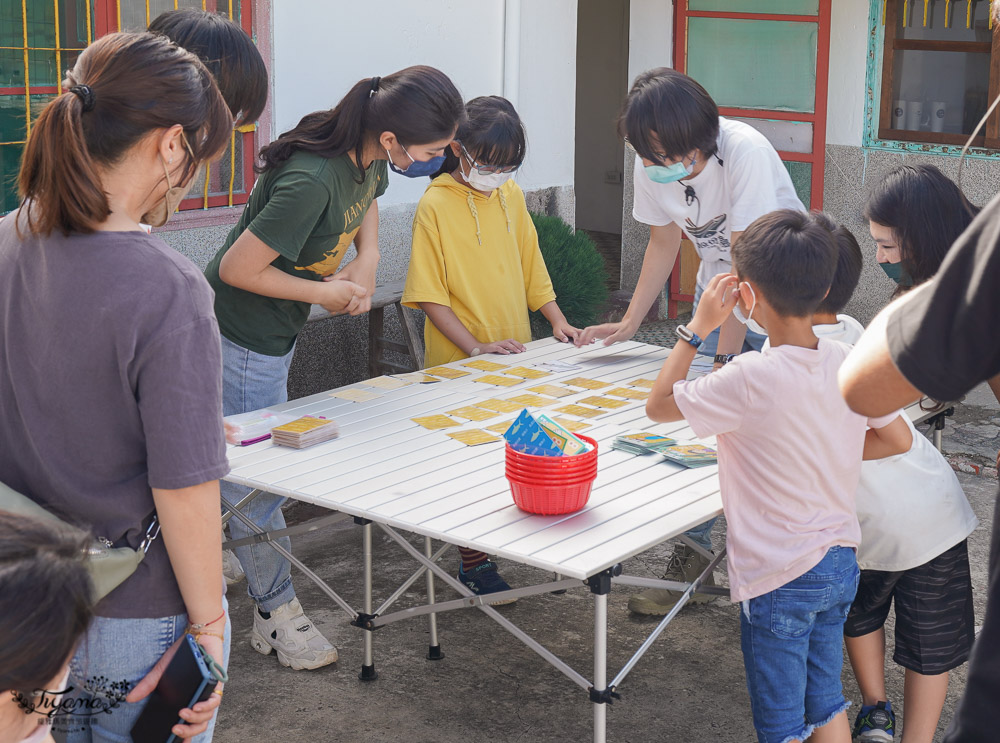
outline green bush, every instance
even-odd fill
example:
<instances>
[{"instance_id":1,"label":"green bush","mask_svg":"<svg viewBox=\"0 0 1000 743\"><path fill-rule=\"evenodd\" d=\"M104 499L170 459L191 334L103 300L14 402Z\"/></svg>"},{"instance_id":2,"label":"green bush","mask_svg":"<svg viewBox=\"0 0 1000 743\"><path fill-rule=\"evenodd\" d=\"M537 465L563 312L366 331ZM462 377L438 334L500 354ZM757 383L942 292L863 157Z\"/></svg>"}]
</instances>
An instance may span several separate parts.
<instances>
[{"instance_id":1,"label":"green bush","mask_svg":"<svg viewBox=\"0 0 1000 743\"><path fill-rule=\"evenodd\" d=\"M608 291L606 286L607 278L603 259L587 234L581 231L574 231L559 217L530 213L537 232L541 251L557 297L557 302L570 324L580 328L595 324L607 301ZM533 338L537 339L551 336L551 326L539 311L529 313Z\"/></svg>"}]
</instances>

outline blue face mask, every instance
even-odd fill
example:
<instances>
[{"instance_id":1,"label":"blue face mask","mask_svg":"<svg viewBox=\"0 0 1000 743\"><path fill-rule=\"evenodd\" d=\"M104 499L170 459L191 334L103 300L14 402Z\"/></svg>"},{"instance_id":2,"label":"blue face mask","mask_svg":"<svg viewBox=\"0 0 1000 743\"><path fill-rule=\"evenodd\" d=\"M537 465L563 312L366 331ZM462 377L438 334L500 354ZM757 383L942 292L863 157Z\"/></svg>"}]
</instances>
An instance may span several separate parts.
<instances>
[{"instance_id":1,"label":"blue face mask","mask_svg":"<svg viewBox=\"0 0 1000 743\"><path fill-rule=\"evenodd\" d=\"M682 160L668 166L660 165L651 165L645 166L645 171L649 179L656 183L666 184L678 181L691 175L694 169L696 162L696 158L692 158L691 166L686 166Z\"/></svg>"},{"instance_id":2,"label":"blue face mask","mask_svg":"<svg viewBox=\"0 0 1000 743\"><path fill-rule=\"evenodd\" d=\"M411 178L431 176L435 174L439 171L445 160L445 155L438 156L426 161L416 161L409 154L405 147L400 146L412 163L405 170L398 168L393 162L387 148L386 150L389 167L395 173Z\"/></svg>"},{"instance_id":3,"label":"blue face mask","mask_svg":"<svg viewBox=\"0 0 1000 743\"><path fill-rule=\"evenodd\" d=\"M898 285L906 287L913 285L913 281L903 266L901 262L895 263L884 262L879 264L886 275Z\"/></svg>"}]
</instances>

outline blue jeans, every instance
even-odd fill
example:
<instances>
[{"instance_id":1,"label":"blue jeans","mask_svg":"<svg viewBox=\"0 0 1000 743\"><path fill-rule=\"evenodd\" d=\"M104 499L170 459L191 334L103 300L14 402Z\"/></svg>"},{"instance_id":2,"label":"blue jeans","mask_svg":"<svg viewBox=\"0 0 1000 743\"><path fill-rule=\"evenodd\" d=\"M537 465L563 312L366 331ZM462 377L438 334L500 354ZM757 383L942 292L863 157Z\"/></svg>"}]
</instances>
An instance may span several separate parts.
<instances>
[{"instance_id":1,"label":"blue jeans","mask_svg":"<svg viewBox=\"0 0 1000 743\"><path fill-rule=\"evenodd\" d=\"M843 661L843 626L857 589L860 574L853 548L834 546L812 570L769 593L742 602L741 623L741 643L755 729L760 743L785 743L795 739L804 740L817 728L826 725L849 706L843 695L841 676Z\"/></svg>"},{"instance_id":2,"label":"blue jeans","mask_svg":"<svg viewBox=\"0 0 1000 743\"><path fill-rule=\"evenodd\" d=\"M686 532L686 536L707 551L712 551L711 531L718 518L714 518ZM714 357L717 352L720 330L717 328L705 339L698 349L698 354ZM748 330L742 347L741 352L752 350L760 351L767 337ZM696 288L693 308L696 310L704 289L699 284Z\"/></svg>"},{"instance_id":3,"label":"blue jeans","mask_svg":"<svg viewBox=\"0 0 1000 743\"><path fill-rule=\"evenodd\" d=\"M65 697L77 700L76 710L87 709L87 713L54 718L53 731L59 737L65 735L65 743L131 743L130 731L148 700L131 703L122 702L112 708L108 693L122 696L147 674L166 651L186 630L188 619L186 614L148 619L123 619L94 617L72 660L69 684L75 689ZM223 667L229 667L231 628L228 616L228 605L224 597L223 604L227 611L225 630ZM217 718L217 714L211 721L206 732L192 739L193 743L211 743Z\"/></svg>"},{"instance_id":4,"label":"blue jeans","mask_svg":"<svg viewBox=\"0 0 1000 743\"><path fill-rule=\"evenodd\" d=\"M221 341L223 365L223 414L227 416L248 412L286 402L288 372L294 349L284 356L277 357L255 353L223 337ZM235 552L246 574L249 594L262 612L270 612L296 598L290 575L290 562L266 543L234 548ZM286 524L280 507L286 498L265 492L259 495L240 511L265 532L286 528ZM236 504L251 491L249 487L221 481L221 495L229 504ZM240 539L250 535L250 530L234 516L228 522L231 539ZM291 550L290 538L284 537L275 541L287 550Z\"/></svg>"}]
</instances>

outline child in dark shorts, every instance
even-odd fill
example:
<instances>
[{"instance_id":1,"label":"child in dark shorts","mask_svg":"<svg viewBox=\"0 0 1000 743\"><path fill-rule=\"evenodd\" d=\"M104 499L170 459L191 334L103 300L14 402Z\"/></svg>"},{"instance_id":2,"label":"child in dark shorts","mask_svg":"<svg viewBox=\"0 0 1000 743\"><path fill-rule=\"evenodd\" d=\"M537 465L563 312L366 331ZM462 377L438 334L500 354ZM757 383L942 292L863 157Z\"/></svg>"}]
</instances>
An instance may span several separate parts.
<instances>
[{"instance_id":1,"label":"child in dark shorts","mask_svg":"<svg viewBox=\"0 0 1000 743\"><path fill-rule=\"evenodd\" d=\"M974 639L974 615L971 580L966 539L978 524L951 466L926 438L914 432L912 449L902 455L864 463L856 503L863 536L857 557L862 577L844 628L846 647L863 699L853 732L861 743L891 743L896 731L895 715L885 690L885 622L891 607L895 605L895 646L893 661L904 668L905 743L929 743L933 740L948 689L949 672L968 660ZM898 285L897 295L934 275L949 246L976 214L954 183L932 166L902 166L889 173L873 190L865 210L877 248L876 258ZM835 278L832 296L839 281L845 285L839 295L845 304L856 284L862 258L859 250L855 259L857 272Z\"/></svg>"}]
</instances>

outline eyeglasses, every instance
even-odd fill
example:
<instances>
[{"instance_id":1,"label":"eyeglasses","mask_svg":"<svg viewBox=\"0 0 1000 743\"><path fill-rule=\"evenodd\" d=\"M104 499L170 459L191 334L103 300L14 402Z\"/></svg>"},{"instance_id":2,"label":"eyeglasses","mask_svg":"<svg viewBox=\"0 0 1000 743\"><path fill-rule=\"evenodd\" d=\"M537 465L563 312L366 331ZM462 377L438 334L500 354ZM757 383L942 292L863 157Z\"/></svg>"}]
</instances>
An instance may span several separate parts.
<instances>
[{"instance_id":1,"label":"eyeglasses","mask_svg":"<svg viewBox=\"0 0 1000 743\"><path fill-rule=\"evenodd\" d=\"M653 154L660 164L667 164L670 160L669 156L663 152L653 153ZM624 142L627 148L639 157L641 157L634 146L627 137L624 137Z\"/></svg>"},{"instance_id":2,"label":"eyeglasses","mask_svg":"<svg viewBox=\"0 0 1000 743\"><path fill-rule=\"evenodd\" d=\"M517 171L520 166L499 166L483 165L476 162L469 153L461 142L458 142L464 155L468 160L471 166L477 170L482 175L490 175L500 173L512 173Z\"/></svg>"}]
</instances>

